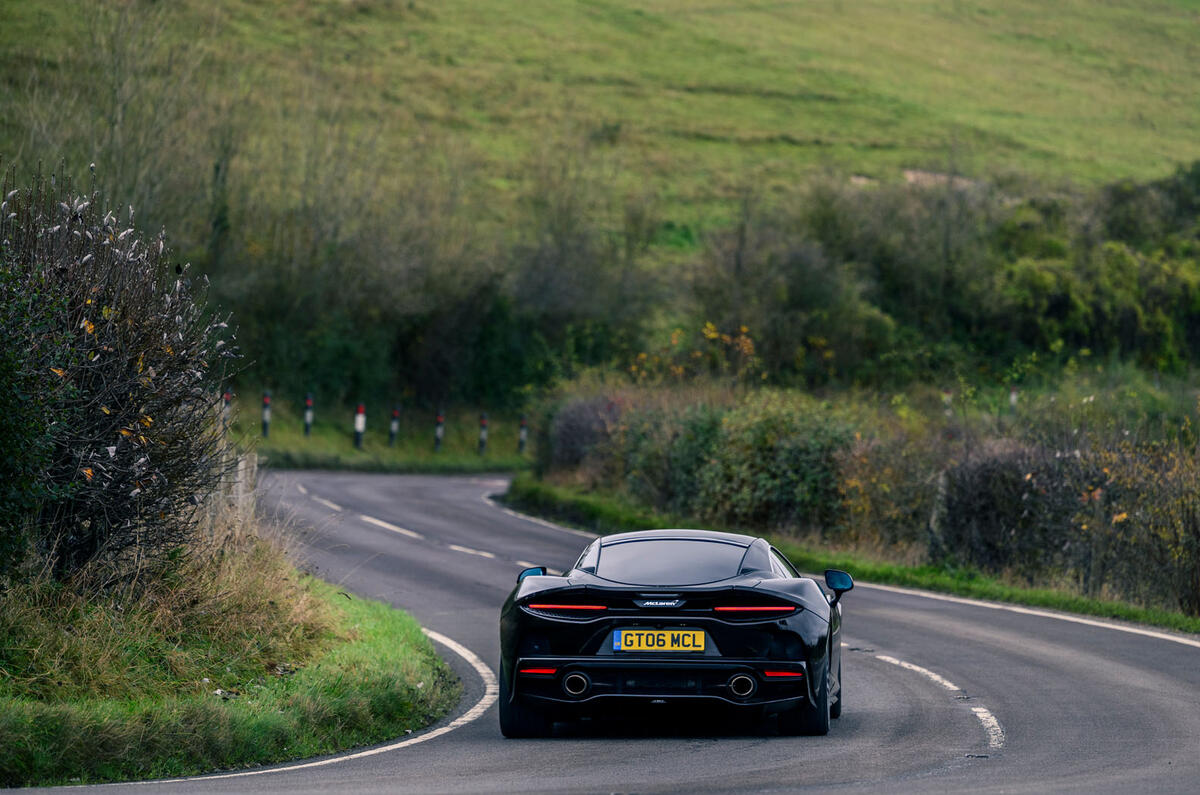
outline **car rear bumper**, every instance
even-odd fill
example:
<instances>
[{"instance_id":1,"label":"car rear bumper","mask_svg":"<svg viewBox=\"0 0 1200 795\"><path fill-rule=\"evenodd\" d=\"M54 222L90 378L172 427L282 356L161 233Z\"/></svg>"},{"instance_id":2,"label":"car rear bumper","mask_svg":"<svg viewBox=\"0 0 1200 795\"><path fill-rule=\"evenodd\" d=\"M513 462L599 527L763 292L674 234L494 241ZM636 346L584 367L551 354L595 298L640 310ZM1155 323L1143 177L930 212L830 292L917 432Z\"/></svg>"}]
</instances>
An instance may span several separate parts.
<instances>
[{"instance_id":1,"label":"car rear bumper","mask_svg":"<svg viewBox=\"0 0 1200 795\"><path fill-rule=\"evenodd\" d=\"M539 657L518 659L515 666L514 694L545 706L588 708L637 702L649 704L698 702L717 703L738 707L766 708L770 711L788 708L809 698L807 669L804 663L702 658L624 657Z\"/></svg>"}]
</instances>

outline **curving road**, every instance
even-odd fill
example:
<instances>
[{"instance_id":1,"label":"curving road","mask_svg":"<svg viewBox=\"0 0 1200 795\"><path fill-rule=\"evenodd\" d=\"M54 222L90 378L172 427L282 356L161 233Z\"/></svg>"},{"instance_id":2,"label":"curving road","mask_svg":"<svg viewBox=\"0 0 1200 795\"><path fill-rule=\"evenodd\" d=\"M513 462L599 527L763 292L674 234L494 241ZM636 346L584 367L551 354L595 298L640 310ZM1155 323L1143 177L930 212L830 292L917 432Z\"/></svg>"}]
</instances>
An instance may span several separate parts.
<instances>
[{"instance_id":1,"label":"curving road","mask_svg":"<svg viewBox=\"0 0 1200 795\"><path fill-rule=\"evenodd\" d=\"M288 516L309 569L357 594L386 601L412 612L440 643L439 649L466 683L460 710L436 729L367 751L310 763L230 776L108 787L133 792L384 793L401 792L693 792L831 790L858 792L1035 792L1200 792L1200 638L860 584L845 600L845 711L827 737L780 737L771 730L661 723L632 727L586 726L544 740L503 740L497 727L493 675L498 657L497 610L524 564L568 568L586 541L585 534L508 514L486 499L506 486L503 479L284 472L264 477L267 508Z\"/></svg>"}]
</instances>

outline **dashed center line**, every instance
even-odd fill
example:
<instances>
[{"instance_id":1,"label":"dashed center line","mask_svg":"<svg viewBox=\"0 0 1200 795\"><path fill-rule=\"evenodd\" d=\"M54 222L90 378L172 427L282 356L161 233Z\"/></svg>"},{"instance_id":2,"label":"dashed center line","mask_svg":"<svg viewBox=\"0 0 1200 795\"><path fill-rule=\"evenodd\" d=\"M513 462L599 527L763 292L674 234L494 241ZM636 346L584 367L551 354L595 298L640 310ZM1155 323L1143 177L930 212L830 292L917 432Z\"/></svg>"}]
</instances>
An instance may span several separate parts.
<instances>
[{"instance_id":1,"label":"dashed center line","mask_svg":"<svg viewBox=\"0 0 1200 795\"><path fill-rule=\"evenodd\" d=\"M451 549L462 553L474 555L486 558L493 559L496 557L493 553L487 551L479 550L454 544L451 544L447 546Z\"/></svg>"},{"instance_id":2,"label":"dashed center line","mask_svg":"<svg viewBox=\"0 0 1200 795\"><path fill-rule=\"evenodd\" d=\"M304 495L308 495L308 490L303 484L297 483L296 486L300 494Z\"/></svg>"},{"instance_id":3,"label":"dashed center line","mask_svg":"<svg viewBox=\"0 0 1200 795\"><path fill-rule=\"evenodd\" d=\"M992 713L984 707L973 707L972 710L983 725L989 737L989 747L995 749L999 749L1003 747L1005 742L1005 734L998 721Z\"/></svg>"},{"instance_id":4,"label":"dashed center line","mask_svg":"<svg viewBox=\"0 0 1200 795\"><path fill-rule=\"evenodd\" d=\"M339 512L343 510L341 506L333 502L317 496L312 496L312 499L316 502L332 510Z\"/></svg>"},{"instance_id":5,"label":"dashed center line","mask_svg":"<svg viewBox=\"0 0 1200 795\"><path fill-rule=\"evenodd\" d=\"M527 561L518 560L514 562L518 566L522 568L533 568L538 565Z\"/></svg>"},{"instance_id":6,"label":"dashed center line","mask_svg":"<svg viewBox=\"0 0 1200 795\"><path fill-rule=\"evenodd\" d=\"M417 532L364 514L359 515L360 520L393 532L415 539L424 539L423 535Z\"/></svg>"},{"instance_id":7,"label":"dashed center line","mask_svg":"<svg viewBox=\"0 0 1200 795\"><path fill-rule=\"evenodd\" d=\"M896 665L900 667L920 674L935 682L950 691L961 691L961 688L943 677L923 667L886 655L876 655L877 659Z\"/></svg>"},{"instance_id":8,"label":"dashed center line","mask_svg":"<svg viewBox=\"0 0 1200 795\"><path fill-rule=\"evenodd\" d=\"M987 708L981 706L971 707L972 712L980 722L988 736L988 744L991 749L997 750L1004 747L1005 741L1005 734L997 719ZM886 655L874 655L880 660L920 674L941 686L947 690L961 692L960 687L936 673L920 666Z\"/></svg>"}]
</instances>

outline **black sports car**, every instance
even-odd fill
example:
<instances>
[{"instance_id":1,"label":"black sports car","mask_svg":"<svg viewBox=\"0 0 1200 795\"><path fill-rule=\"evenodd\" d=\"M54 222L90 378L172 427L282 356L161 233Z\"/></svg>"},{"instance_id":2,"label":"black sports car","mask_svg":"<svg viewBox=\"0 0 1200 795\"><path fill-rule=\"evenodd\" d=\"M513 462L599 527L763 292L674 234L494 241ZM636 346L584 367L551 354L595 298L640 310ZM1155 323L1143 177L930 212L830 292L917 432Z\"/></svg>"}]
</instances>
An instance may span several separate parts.
<instances>
[{"instance_id":1,"label":"black sports car","mask_svg":"<svg viewBox=\"0 0 1200 795\"><path fill-rule=\"evenodd\" d=\"M762 717L778 712L780 732L823 735L841 712L840 596L854 586L849 574L827 569L824 583L833 593L829 597L813 579L801 576L786 558L762 538L701 530L655 530L611 535L591 542L568 573L549 577L544 566L523 570L501 613L500 727L507 738L546 735L554 722L604 712L631 713L635 707L677 704L720 706Z\"/></svg>"}]
</instances>

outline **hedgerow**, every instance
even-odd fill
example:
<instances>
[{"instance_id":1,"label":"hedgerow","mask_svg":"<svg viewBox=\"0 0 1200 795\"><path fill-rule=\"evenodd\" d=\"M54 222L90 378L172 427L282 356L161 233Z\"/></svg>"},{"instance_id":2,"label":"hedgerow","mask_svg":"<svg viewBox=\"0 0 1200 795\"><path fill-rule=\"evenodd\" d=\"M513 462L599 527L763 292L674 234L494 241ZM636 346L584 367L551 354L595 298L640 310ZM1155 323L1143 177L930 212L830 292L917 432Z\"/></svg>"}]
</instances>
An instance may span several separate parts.
<instances>
[{"instance_id":1,"label":"hedgerow","mask_svg":"<svg viewBox=\"0 0 1200 795\"><path fill-rule=\"evenodd\" d=\"M237 355L222 336L227 325L205 311L205 280L193 281L185 265L175 263L163 235L148 239L136 230L131 208L126 214L104 208L99 193L79 197L55 177L35 179L28 187L16 188L11 173L4 179L0 221L0 395L0 435L6 452L0 497L0 536L8 569L33 559L64 580L88 566L100 581L123 580L156 563L185 554L206 497L213 491L227 464L225 438L213 412L224 365Z\"/></svg>"}]
</instances>

